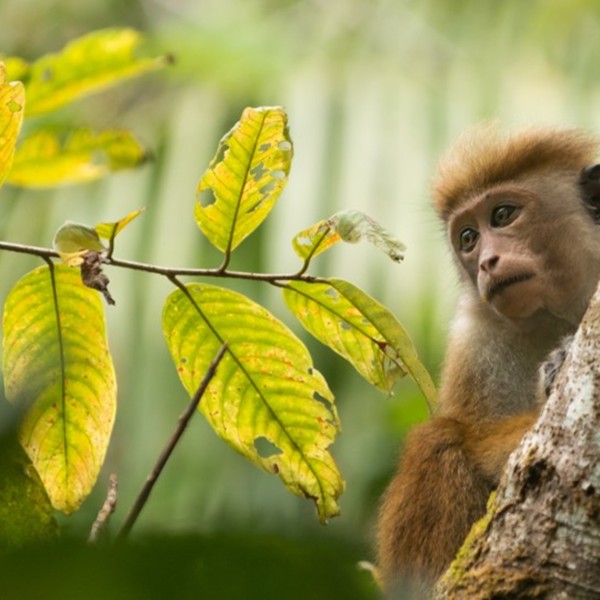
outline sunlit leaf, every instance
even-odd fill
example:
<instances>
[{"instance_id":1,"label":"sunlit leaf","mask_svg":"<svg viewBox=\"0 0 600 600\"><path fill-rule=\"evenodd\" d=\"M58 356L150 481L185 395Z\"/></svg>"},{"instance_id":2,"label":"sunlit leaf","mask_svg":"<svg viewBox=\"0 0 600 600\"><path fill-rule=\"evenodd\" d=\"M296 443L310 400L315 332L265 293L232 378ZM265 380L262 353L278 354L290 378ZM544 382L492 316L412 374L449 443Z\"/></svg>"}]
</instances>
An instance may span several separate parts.
<instances>
[{"instance_id":1,"label":"sunlit leaf","mask_svg":"<svg viewBox=\"0 0 600 600\"><path fill-rule=\"evenodd\" d=\"M326 283L311 283L299 281L289 281L283 291L285 303L307 331L350 362L364 378L384 391L390 392L397 380L408 373L420 387L430 406L434 407L436 395L435 388L427 371L421 362L407 333L390 311L357 287L341 279L331 279Z\"/></svg>"},{"instance_id":2,"label":"sunlit leaf","mask_svg":"<svg viewBox=\"0 0 600 600\"><path fill-rule=\"evenodd\" d=\"M3 374L7 399L17 406L28 407L19 432L20 441L40 476L54 507L68 514L77 509L94 485L104 459L115 415L116 387L113 365L108 349L102 303L98 294L82 284L78 270L57 264L53 269L41 267L24 276L10 292L5 304L3 322Z\"/></svg>"},{"instance_id":3,"label":"sunlit leaf","mask_svg":"<svg viewBox=\"0 0 600 600\"><path fill-rule=\"evenodd\" d=\"M292 159L292 145L287 126L287 117L283 109L276 107L245 108L239 122L221 140L216 154L198 185L195 212L197 224L213 245L223 252L233 250L262 223L274 206L286 183Z\"/></svg>"},{"instance_id":4,"label":"sunlit leaf","mask_svg":"<svg viewBox=\"0 0 600 600\"><path fill-rule=\"evenodd\" d=\"M334 226L329 220L323 220L300 232L293 238L292 243L295 252L304 260L317 256L340 241L341 239Z\"/></svg>"},{"instance_id":5,"label":"sunlit leaf","mask_svg":"<svg viewBox=\"0 0 600 600\"><path fill-rule=\"evenodd\" d=\"M30 66L25 60L18 57L0 57L0 62L4 63L6 74L6 80L11 82L18 81L22 83L29 78Z\"/></svg>"},{"instance_id":6,"label":"sunlit leaf","mask_svg":"<svg viewBox=\"0 0 600 600\"><path fill-rule=\"evenodd\" d=\"M24 109L24 93L23 86L19 83L8 83L5 74L4 65L0 62L0 186L5 181L13 163L15 148L23 117Z\"/></svg>"},{"instance_id":7,"label":"sunlit leaf","mask_svg":"<svg viewBox=\"0 0 600 600\"><path fill-rule=\"evenodd\" d=\"M292 241L293 248L300 258L305 260L315 257L340 241L351 243L356 243L364 239L386 253L391 259L397 262L401 261L404 257L405 246L377 222L367 215L358 210L346 210L335 214L329 218L321 221L302 231L295 236Z\"/></svg>"},{"instance_id":8,"label":"sunlit leaf","mask_svg":"<svg viewBox=\"0 0 600 600\"><path fill-rule=\"evenodd\" d=\"M314 368L306 348L287 328L263 308L238 293L205 284L189 284L185 293L180 289L170 295L165 305L163 315L163 330L180 378L189 394L193 395L209 365L224 341L230 346L200 403L200 409L217 433L242 454L269 472L278 474L290 491L314 499L321 521L339 513L337 499L343 489L343 482L334 460L327 450L338 431L339 424L331 393L323 377Z\"/></svg>"},{"instance_id":9,"label":"sunlit leaf","mask_svg":"<svg viewBox=\"0 0 600 600\"><path fill-rule=\"evenodd\" d=\"M72 131L67 139L63 141L54 131L42 129L24 139L17 149L13 166L8 179L10 184L27 187L48 187L86 182L99 179L114 171L135 167L143 163L147 157L145 150L130 132L118 130L109 130L97 133L85 129Z\"/></svg>"},{"instance_id":10,"label":"sunlit leaf","mask_svg":"<svg viewBox=\"0 0 600 600\"><path fill-rule=\"evenodd\" d=\"M26 74L27 114L29 116L55 110L83 96L99 91L124 79L136 76L160 68L166 64L165 58L144 56L140 51L143 39L139 32L129 29L107 29L90 33L69 43L60 52L46 55L32 63L28 72L21 66L22 74Z\"/></svg>"},{"instance_id":11,"label":"sunlit leaf","mask_svg":"<svg viewBox=\"0 0 600 600\"><path fill-rule=\"evenodd\" d=\"M0 547L16 547L35 542L46 542L56 539L58 532L58 528L53 516L53 510L43 485L34 467L12 432L6 430L0 438ZM1 404L7 403L2 399Z\"/></svg>"},{"instance_id":12,"label":"sunlit leaf","mask_svg":"<svg viewBox=\"0 0 600 600\"><path fill-rule=\"evenodd\" d=\"M105 223L101 223L94 226L94 229L100 238L110 240L115 237L130 223L142 213L145 209L140 209L132 212L116 222Z\"/></svg>"}]
</instances>

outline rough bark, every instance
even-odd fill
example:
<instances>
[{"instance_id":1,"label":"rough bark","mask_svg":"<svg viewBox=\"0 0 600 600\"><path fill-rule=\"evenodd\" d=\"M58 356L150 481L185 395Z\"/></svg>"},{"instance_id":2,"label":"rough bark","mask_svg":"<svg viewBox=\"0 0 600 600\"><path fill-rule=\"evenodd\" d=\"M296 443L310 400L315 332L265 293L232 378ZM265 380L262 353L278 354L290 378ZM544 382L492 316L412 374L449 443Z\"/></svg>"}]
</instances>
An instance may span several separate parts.
<instances>
[{"instance_id":1,"label":"rough bark","mask_svg":"<svg viewBox=\"0 0 600 600\"><path fill-rule=\"evenodd\" d=\"M510 458L499 488L490 503L488 513L474 528L458 557L437 587L437 597L442 599L563 598L600 598L600 286L582 322L557 378L554 389L537 423Z\"/></svg>"}]
</instances>

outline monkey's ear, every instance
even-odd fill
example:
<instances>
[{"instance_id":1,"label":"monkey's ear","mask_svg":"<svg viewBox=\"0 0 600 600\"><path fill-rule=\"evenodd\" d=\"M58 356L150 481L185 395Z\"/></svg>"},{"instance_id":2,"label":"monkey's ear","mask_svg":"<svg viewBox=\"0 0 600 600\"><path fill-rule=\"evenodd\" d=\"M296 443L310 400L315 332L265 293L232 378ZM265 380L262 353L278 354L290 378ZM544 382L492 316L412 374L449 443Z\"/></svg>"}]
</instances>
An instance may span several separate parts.
<instances>
[{"instance_id":1,"label":"monkey's ear","mask_svg":"<svg viewBox=\"0 0 600 600\"><path fill-rule=\"evenodd\" d=\"M600 164L586 166L581 172L579 182L582 192L582 197L584 204L590 213L595 222L600 224Z\"/></svg>"}]
</instances>

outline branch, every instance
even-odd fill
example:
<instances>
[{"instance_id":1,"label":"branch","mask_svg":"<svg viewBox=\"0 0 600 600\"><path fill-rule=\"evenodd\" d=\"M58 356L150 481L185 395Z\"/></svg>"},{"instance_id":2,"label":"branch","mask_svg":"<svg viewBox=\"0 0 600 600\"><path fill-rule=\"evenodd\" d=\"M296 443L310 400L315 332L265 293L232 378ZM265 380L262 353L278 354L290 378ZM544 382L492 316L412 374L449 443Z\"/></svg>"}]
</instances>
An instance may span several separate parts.
<instances>
[{"instance_id":1,"label":"branch","mask_svg":"<svg viewBox=\"0 0 600 600\"><path fill-rule=\"evenodd\" d=\"M100 534L107 524L110 517L114 511L116 506L117 500L118 481L116 474L112 474L109 476L107 497L102 507L99 512L97 517L92 526L88 539L88 543L95 543L99 538Z\"/></svg>"},{"instance_id":2,"label":"branch","mask_svg":"<svg viewBox=\"0 0 600 600\"><path fill-rule=\"evenodd\" d=\"M167 444L147 478L134 504L126 518L118 534L118 539L122 539L126 538L138 517L149 497L156 482L187 426L211 380L214 376L218 366L223 358L228 347L225 342L222 346L207 370L189 405L185 411L180 417L176 428Z\"/></svg>"},{"instance_id":3,"label":"branch","mask_svg":"<svg viewBox=\"0 0 600 600\"><path fill-rule=\"evenodd\" d=\"M133 261L112 258L110 250L105 262L106 265L162 275L167 277L182 276L217 277L264 281L271 283L282 281L301 280L309 282L325 282L326 279L304 274L309 264L305 263L300 270L294 273L269 274L227 270L222 267L210 269L168 267ZM0 250L36 256L40 257L47 261L51 258L59 258L59 254L53 249L15 243L0 241Z\"/></svg>"}]
</instances>

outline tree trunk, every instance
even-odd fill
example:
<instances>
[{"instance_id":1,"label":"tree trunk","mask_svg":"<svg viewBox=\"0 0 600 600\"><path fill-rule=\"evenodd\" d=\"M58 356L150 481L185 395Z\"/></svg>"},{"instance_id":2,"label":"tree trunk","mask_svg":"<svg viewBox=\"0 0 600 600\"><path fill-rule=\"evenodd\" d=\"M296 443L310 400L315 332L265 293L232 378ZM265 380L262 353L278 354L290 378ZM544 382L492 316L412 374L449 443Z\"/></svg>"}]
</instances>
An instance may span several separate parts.
<instances>
[{"instance_id":1,"label":"tree trunk","mask_svg":"<svg viewBox=\"0 0 600 600\"><path fill-rule=\"evenodd\" d=\"M437 597L441 599L564 598L600 598L600 286L581 324L557 378L554 389L538 421L511 456L498 489L489 506L488 514L474 528L455 561L437 587Z\"/></svg>"}]
</instances>

